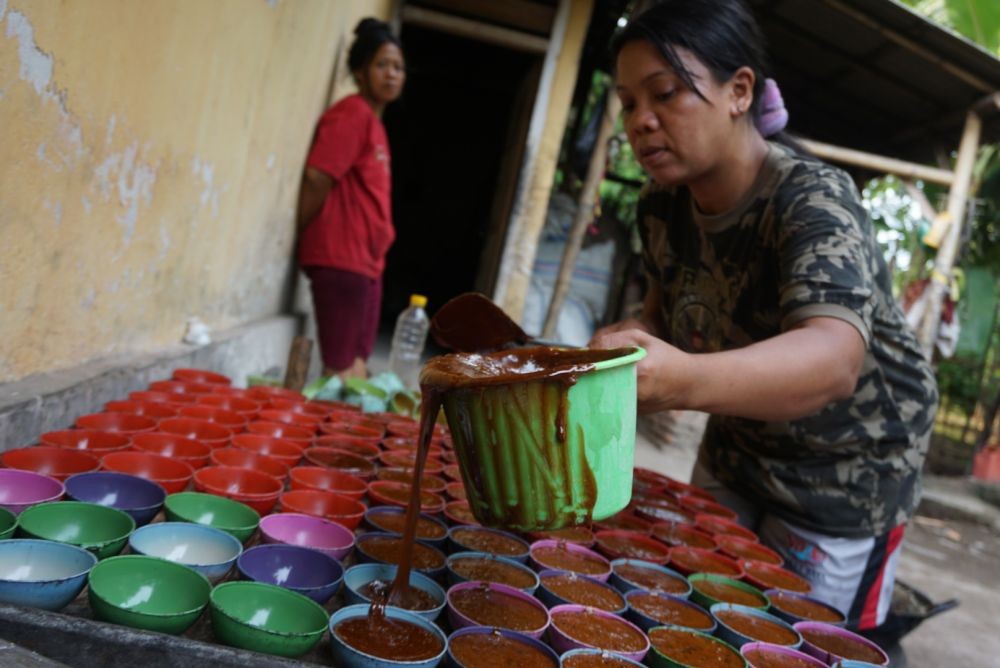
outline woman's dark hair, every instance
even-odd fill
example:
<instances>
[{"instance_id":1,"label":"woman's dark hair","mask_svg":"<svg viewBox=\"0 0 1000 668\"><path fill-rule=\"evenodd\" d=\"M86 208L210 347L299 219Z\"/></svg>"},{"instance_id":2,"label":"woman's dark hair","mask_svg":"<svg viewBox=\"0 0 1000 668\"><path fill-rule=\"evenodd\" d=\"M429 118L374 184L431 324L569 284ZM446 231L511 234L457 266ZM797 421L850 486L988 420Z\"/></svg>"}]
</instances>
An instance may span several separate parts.
<instances>
[{"instance_id":1,"label":"woman's dark hair","mask_svg":"<svg viewBox=\"0 0 1000 668\"><path fill-rule=\"evenodd\" d=\"M348 58L348 65L351 72L355 72L364 69L371 61L382 46L387 43L392 43L401 49L402 46L399 39L393 34L389 25L382 21L369 17L361 20L354 29L355 38L350 48Z\"/></svg>"},{"instance_id":2,"label":"woman's dark hair","mask_svg":"<svg viewBox=\"0 0 1000 668\"><path fill-rule=\"evenodd\" d=\"M662 0L636 16L613 38L611 46L612 62L616 61L621 49L628 43L643 39L654 47L689 88L705 100L694 78L678 55L677 48L683 48L691 52L706 66L718 83L727 82L740 67L750 67L756 76L754 85L751 118L756 121L759 117L766 79L767 61L762 34L749 8L743 0Z\"/></svg>"}]
</instances>

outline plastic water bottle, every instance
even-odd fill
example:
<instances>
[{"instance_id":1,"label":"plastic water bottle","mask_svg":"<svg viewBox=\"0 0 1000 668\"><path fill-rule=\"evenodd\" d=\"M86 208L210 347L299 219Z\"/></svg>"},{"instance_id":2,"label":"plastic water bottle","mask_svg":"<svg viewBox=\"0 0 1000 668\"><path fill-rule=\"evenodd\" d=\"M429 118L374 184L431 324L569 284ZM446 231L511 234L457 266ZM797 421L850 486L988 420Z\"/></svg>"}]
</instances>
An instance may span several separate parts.
<instances>
[{"instance_id":1,"label":"plastic water bottle","mask_svg":"<svg viewBox=\"0 0 1000 668\"><path fill-rule=\"evenodd\" d=\"M414 293L410 298L410 305L400 315L397 320L392 341L389 362L389 370L395 373L407 387L414 388L418 385L422 357L430 324L429 319L424 309L427 303L427 297Z\"/></svg>"}]
</instances>

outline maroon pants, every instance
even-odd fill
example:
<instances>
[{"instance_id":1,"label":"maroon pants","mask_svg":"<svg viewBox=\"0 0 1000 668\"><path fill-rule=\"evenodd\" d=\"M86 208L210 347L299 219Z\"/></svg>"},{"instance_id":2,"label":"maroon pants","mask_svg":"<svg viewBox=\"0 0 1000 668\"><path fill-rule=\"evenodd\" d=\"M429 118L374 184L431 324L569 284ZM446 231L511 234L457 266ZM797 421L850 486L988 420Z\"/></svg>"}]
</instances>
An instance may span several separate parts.
<instances>
[{"instance_id":1,"label":"maroon pants","mask_svg":"<svg viewBox=\"0 0 1000 668\"><path fill-rule=\"evenodd\" d=\"M328 369L339 371L349 368L357 357L366 361L372 352L377 332L382 294L382 278L373 279L353 272L325 267L310 266L302 268L310 280L320 348L324 366Z\"/></svg>"}]
</instances>

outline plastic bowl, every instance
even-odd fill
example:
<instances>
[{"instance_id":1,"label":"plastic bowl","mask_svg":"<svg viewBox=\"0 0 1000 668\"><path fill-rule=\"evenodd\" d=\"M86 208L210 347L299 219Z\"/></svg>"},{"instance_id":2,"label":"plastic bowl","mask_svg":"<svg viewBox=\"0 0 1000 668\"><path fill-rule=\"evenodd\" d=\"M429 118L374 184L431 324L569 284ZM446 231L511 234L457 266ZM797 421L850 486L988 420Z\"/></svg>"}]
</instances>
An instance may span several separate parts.
<instances>
[{"instance_id":1,"label":"plastic bowl","mask_svg":"<svg viewBox=\"0 0 1000 668\"><path fill-rule=\"evenodd\" d=\"M147 452L115 452L103 456L101 460L102 467L106 470L138 476L154 482L160 485L169 493L179 492L185 489L191 481L194 471L191 466L183 462Z\"/></svg>"},{"instance_id":2,"label":"plastic bowl","mask_svg":"<svg viewBox=\"0 0 1000 668\"><path fill-rule=\"evenodd\" d=\"M310 464L329 468L353 475L367 481L375 474L376 466L372 461L348 451L325 447L311 447L304 452L304 457Z\"/></svg>"},{"instance_id":3,"label":"plastic bowl","mask_svg":"<svg viewBox=\"0 0 1000 668\"><path fill-rule=\"evenodd\" d=\"M304 514L286 513L278 513L263 518L260 523L261 536L264 543L278 543L301 546L321 551L340 561L344 560L354 547L355 539L351 531L339 524L325 519Z\"/></svg>"},{"instance_id":4,"label":"plastic bowl","mask_svg":"<svg viewBox=\"0 0 1000 668\"><path fill-rule=\"evenodd\" d=\"M805 594L812 592L812 585L803 577L779 566L768 563L750 560L741 560L739 563L745 574L743 579L763 591L774 588Z\"/></svg>"},{"instance_id":5,"label":"plastic bowl","mask_svg":"<svg viewBox=\"0 0 1000 668\"><path fill-rule=\"evenodd\" d=\"M247 416L224 409L203 404L196 404L181 408L178 416L208 421L232 430L235 435L243 431L248 421Z\"/></svg>"},{"instance_id":6,"label":"plastic bowl","mask_svg":"<svg viewBox=\"0 0 1000 668\"><path fill-rule=\"evenodd\" d=\"M526 593L534 595L540 584L539 575L529 567L519 561L482 552L453 552L447 559L446 564L448 585L452 585L472 581L461 574L454 569L457 562L468 559L482 560L496 564L501 564L522 573L526 582L529 578L531 583L521 587L509 581L505 582L483 577L475 578L477 580L495 582L520 589ZM543 573L550 572L560 572L558 571L543 571Z\"/></svg>"},{"instance_id":7,"label":"plastic bowl","mask_svg":"<svg viewBox=\"0 0 1000 668\"><path fill-rule=\"evenodd\" d=\"M306 401L306 397L299 392L281 387L265 385L259 385L247 388L246 392L249 397L255 400L262 401L267 401L274 398L279 398L302 402Z\"/></svg>"},{"instance_id":8,"label":"plastic bowl","mask_svg":"<svg viewBox=\"0 0 1000 668\"><path fill-rule=\"evenodd\" d=\"M125 512L112 508L95 504L73 501L61 501L34 506L25 510L19 518L20 531L28 537L65 543L86 549L102 559L118 554L124 547L129 536L135 530L135 521Z\"/></svg>"},{"instance_id":9,"label":"plastic bowl","mask_svg":"<svg viewBox=\"0 0 1000 668\"><path fill-rule=\"evenodd\" d=\"M615 665L623 663L629 666L644 668L642 663L626 658L623 656L602 650L581 648L568 651L563 654L560 659L560 666L567 668L573 668L575 661L573 661L574 657L581 657L581 661L586 660L582 657L595 657L606 663L618 662ZM589 662L583 665L594 665Z\"/></svg>"},{"instance_id":10,"label":"plastic bowl","mask_svg":"<svg viewBox=\"0 0 1000 668\"><path fill-rule=\"evenodd\" d=\"M758 536L752 531L733 521L731 521L719 516L708 514L697 514L694 523L696 528L700 529L714 536L719 535L732 535L741 537L747 540L755 541L759 540Z\"/></svg>"},{"instance_id":11,"label":"plastic bowl","mask_svg":"<svg viewBox=\"0 0 1000 668\"><path fill-rule=\"evenodd\" d=\"M158 431L175 434L201 441L213 448L225 446L233 436L232 430L219 424L214 423L207 420L183 417L162 419L157 428Z\"/></svg>"},{"instance_id":12,"label":"plastic bowl","mask_svg":"<svg viewBox=\"0 0 1000 668\"><path fill-rule=\"evenodd\" d=\"M624 510L610 517L598 522L594 523L594 531L619 530L624 530L633 531L646 534L651 534L652 523L638 517L628 510Z\"/></svg>"},{"instance_id":13,"label":"plastic bowl","mask_svg":"<svg viewBox=\"0 0 1000 668\"><path fill-rule=\"evenodd\" d=\"M131 440L128 434L98 431L89 429L70 429L43 433L39 438L41 444L55 447L81 450L85 450L97 456L127 449L130 445Z\"/></svg>"},{"instance_id":14,"label":"plastic bowl","mask_svg":"<svg viewBox=\"0 0 1000 668\"><path fill-rule=\"evenodd\" d=\"M28 508L35 505L59 500L63 497L65 490L63 483L54 478L33 472L14 469L0 469L0 507L5 508L17 516Z\"/></svg>"},{"instance_id":15,"label":"plastic bowl","mask_svg":"<svg viewBox=\"0 0 1000 668\"><path fill-rule=\"evenodd\" d=\"M0 540L9 539L13 534L17 525L17 516L12 512L6 508L0 507Z\"/></svg>"},{"instance_id":16,"label":"plastic bowl","mask_svg":"<svg viewBox=\"0 0 1000 668\"><path fill-rule=\"evenodd\" d=\"M645 631L660 626L666 625L694 630L715 635L718 628L718 621L707 611L696 603L684 598L674 596L660 592L651 592L640 590L632 590L625 595L628 605L627 618ZM673 608L667 619L662 619L652 616L636 607L635 598L655 596L660 602ZM687 617L682 617L683 613L677 611L687 609Z\"/></svg>"},{"instance_id":17,"label":"plastic bowl","mask_svg":"<svg viewBox=\"0 0 1000 668\"><path fill-rule=\"evenodd\" d=\"M367 524L378 531L398 535L402 535L405 526L406 508L395 506L371 506L365 513L364 519ZM445 548L448 536L448 527L441 520L426 514L419 514L416 539L439 548Z\"/></svg>"},{"instance_id":18,"label":"plastic bowl","mask_svg":"<svg viewBox=\"0 0 1000 668\"><path fill-rule=\"evenodd\" d=\"M677 498L681 506L697 514L708 514L724 518L734 522L738 521L738 514L733 510L714 501L706 499L700 496L691 494L683 494Z\"/></svg>"},{"instance_id":19,"label":"plastic bowl","mask_svg":"<svg viewBox=\"0 0 1000 668\"><path fill-rule=\"evenodd\" d=\"M320 604L324 604L338 592L344 579L344 569L338 561L320 551L295 545L275 544L254 546L242 553L236 561L239 574L245 579L280 586L307 596Z\"/></svg>"},{"instance_id":20,"label":"plastic bowl","mask_svg":"<svg viewBox=\"0 0 1000 668\"><path fill-rule=\"evenodd\" d=\"M134 553L163 559L190 567L205 576L211 582L216 582L228 574L243 550L242 542L224 531L203 525L183 522L161 522L137 529L129 538L129 546Z\"/></svg>"},{"instance_id":21,"label":"plastic bowl","mask_svg":"<svg viewBox=\"0 0 1000 668\"><path fill-rule=\"evenodd\" d=\"M743 645L740 649L741 656L748 662L751 668L755 668L755 665L782 665L783 660L785 665L794 660L798 666L806 666L810 668L827 668L827 664L799 650L768 643L756 642L751 642ZM873 664L861 664L865 667ZM760 663L755 664L755 660Z\"/></svg>"},{"instance_id":22,"label":"plastic bowl","mask_svg":"<svg viewBox=\"0 0 1000 668\"><path fill-rule=\"evenodd\" d=\"M164 403L178 409L185 405L194 404L198 395L169 391L146 390L142 391L131 392L127 397L131 400L155 403Z\"/></svg>"},{"instance_id":23,"label":"plastic bowl","mask_svg":"<svg viewBox=\"0 0 1000 668\"><path fill-rule=\"evenodd\" d=\"M608 583L598 581L576 573L547 569L538 573L539 589L536 595L547 607L551 608L560 605L568 605L572 604L587 605L603 609L618 615L624 615L628 608L626 598L618 591ZM546 583L546 579L560 576L572 579L574 583L582 582L583 584L605 590L613 597L620 600L620 606L612 610L587 602L568 599L549 588Z\"/></svg>"},{"instance_id":24,"label":"plastic bowl","mask_svg":"<svg viewBox=\"0 0 1000 668\"><path fill-rule=\"evenodd\" d=\"M376 442L343 435L327 435L316 437L312 443L312 447L329 447L347 451L372 461L376 460L381 451Z\"/></svg>"},{"instance_id":25,"label":"plastic bowl","mask_svg":"<svg viewBox=\"0 0 1000 668\"><path fill-rule=\"evenodd\" d=\"M65 481L66 495L72 500L114 508L125 512L132 517L137 526L145 525L154 518L162 506L166 497L166 492L162 486L150 480L119 472L100 471L73 475Z\"/></svg>"},{"instance_id":26,"label":"plastic bowl","mask_svg":"<svg viewBox=\"0 0 1000 668\"><path fill-rule=\"evenodd\" d=\"M345 601L346 605L363 604L371 604L371 599L361 590L368 584L376 580L391 585L395 580L398 566L387 564L366 563L353 566L348 569L344 577L345 591ZM433 580L427 576L415 571L411 570L409 578L409 585L425 592L431 596L437 604L434 608L427 610L410 610L414 613L431 621L436 620L445 609L446 601L445 591Z\"/></svg>"},{"instance_id":27,"label":"plastic bowl","mask_svg":"<svg viewBox=\"0 0 1000 668\"><path fill-rule=\"evenodd\" d=\"M846 625L846 616L841 612L828 604L804 594L781 589L770 589L764 592L771 604L768 612L792 624L805 621L816 621L842 627ZM799 602L813 606L817 606L825 610L828 617L835 617L836 619L807 618L786 610L782 602L789 601Z\"/></svg>"},{"instance_id":28,"label":"plastic bowl","mask_svg":"<svg viewBox=\"0 0 1000 668\"><path fill-rule=\"evenodd\" d=\"M174 417L177 415L178 409L168 404L164 403L147 402L131 400L121 400L117 401L112 401L105 404L105 412L116 413L124 413L148 417L158 421L165 418Z\"/></svg>"},{"instance_id":29,"label":"plastic bowl","mask_svg":"<svg viewBox=\"0 0 1000 668\"><path fill-rule=\"evenodd\" d=\"M402 661L394 661L363 652L345 643L337 633L337 624L359 617L367 616L370 606L366 604L348 606L340 609L331 616L329 621L330 643L335 665L351 668L430 668L440 664L446 653L448 644L447 637L434 623L412 612L392 607L386 607L385 614L388 619L413 624L431 633L440 641L441 649L439 653L424 660Z\"/></svg>"},{"instance_id":30,"label":"plastic bowl","mask_svg":"<svg viewBox=\"0 0 1000 668\"><path fill-rule=\"evenodd\" d=\"M95 471L100 468L100 460L84 451L74 450L49 446L37 446L9 450L0 454L0 461L6 468L30 471L49 476L61 481L74 474Z\"/></svg>"},{"instance_id":31,"label":"plastic bowl","mask_svg":"<svg viewBox=\"0 0 1000 668\"><path fill-rule=\"evenodd\" d=\"M603 582L608 580L611 574L611 564L607 559L595 552L581 546L570 543L561 543L555 540L541 540L530 544L530 557L532 565L537 571L549 569L560 570L568 570L582 574ZM559 559L570 560L571 563L553 561L549 553L553 548L566 551L568 555L559 554Z\"/></svg>"},{"instance_id":32,"label":"plastic bowl","mask_svg":"<svg viewBox=\"0 0 1000 668\"><path fill-rule=\"evenodd\" d=\"M718 546L715 537L697 528L690 524L673 522L658 522L652 526L651 533L655 539L671 547L685 546L706 549L712 551L716 550Z\"/></svg>"},{"instance_id":33,"label":"plastic bowl","mask_svg":"<svg viewBox=\"0 0 1000 668\"><path fill-rule=\"evenodd\" d=\"M751 541L732 535L718 534L715 539L718 546L718 551L722 554L736 560L745 559L759 561L779 566L784 565L784 560L780 554L756 541Z\"/></svg>"},{"instance_id":34,"label":"plastic bowl","mask_svg":"<svg viewBox=\"0 0 1000 668\"><path fill-rule=\"evenodd\" d=\"M625 530L612 530L610 531L599 531L594 535L597 551L611 559L626 558L640 559L665 566L670 558L670 550L666 546L642 533Z\"/></svg>"},{"instance_id":35,"label":"plastic bowl","mask_svg":"<svg viewBox=\"0 0 1000 668\"><path fill-rule=\"evenodd\" d=\"M662 626L648 630L651 646L651 650L645 659L644 663L651 668L685 668L688 664L682 662L686 651L711 651L715 653L722 653L732 656L736 664L746 667L746 663L738 650L719 638L697 631L678 627ZM693 644L693 647L685 647L684 643Z\"/></svg>"},{"instance_id":36,"label":"plastic bowl","mask_svg":"<svg viewBox=\"0 0 1000 668\"><path fill-rule=\"evenodd\" d=\"M286 424L301 427L315 433L319 424L322 420L322 417L289 410L281 410L269 408L263 408L258 415L260 420Z\"/></svg>"},{"instance_id":37,"label":"plastic bowl","mask_svg":"<svg viewBox=\"0 0 1000 668\"><path fill-rule=\"evenodd\" d=\"M561 654L568 651L581 648L594 649L602 649L616 653L636 661L642 661L650 648L650 643L645 633L635 625L615 614L589 607L577 605L561 605L553 608L550 612L552 619L549 636L551 647ZM599 647L569 635L558 626L558 621L561 616L568 614L589 614L594 615L620 627L623 633L630 631L642 638L643 645L642 649L628 650L622 650L609 647ZM602 643L611 639L607 634L602 639ZM616 638L620 637L620 633L614 633Z\"/></svg>"},{"instance_id":38,"label":"plastic bowl","mask_svg":"<svg viewBox=\"0 0 1000 668\"><path fill-rule=\"evenodd\" d=\"M187 567L161 559L137 555L128 555L107 559L94 566L88 578L90 607L98 619L122 625L176 635L184 632L198 619L207 604L211 585L204 576Z\"/></svg>"},{"instance_id":39,"label":"plastic bowl","mask_svg":"<svg viewBox=\"0 0 1000 668\"><path fill-rule=\"evenodd\" d=\"M806 653L830 665L848 658L834 653L813 643L809 637L811 633L822 633L863 646L872 653L870 664L889 666L889 656L875 643L857 634L840 627L818 622L799 622L792 626L803 637L802 650ZM875 659L876 655L880 658Z\"/></svg>"},{"instance_id":40,"label":"plastic bowl","mask_svg":"<svg viewBox=\"0 0 1000 668\"><path fill-rule=\"evenodd\" d=\"M294 441L306 447L310 445L314 437L314 432L310 429L284 423L259 420L247 424L246 429L247 433L253 433L276 437Z\"/></svg>"},{"instance_id":41,"label":"plastic bowl","mask_svg":"<svg viewBox=\"0 0 1000 668\"><path fill-rule=\"evenodd\" d=\"M159 421L148 416L111 412L109 413L96 413L79 417L75 422L75 426L80 429L88 429L107 432L131 434L155 430Z\"/></svg>"},{"instance_id":42,"label":"plastic bowl","mask_svg":"<svg viewBox=\"0 0 1000 668\"><path fill-rule=\"evenodd\" d=\"M246 543L257 529L260 522L260 516L257 511L243 503L217 495L195 492L184 492L167 496L164 505L165 516L168 521L176 521L189 522L222 530L238 539L242 543Z\"/></svg>"},{"instance_id":43,"label":"plastic bowl","mask_svg":"<svg viewBox=\"0 0 1000 668\"><path fill-rule=\"evenodd\" d=\"M302 458L304 448L294 441L258 434L237 434L232 438L231 443L234 448L248 451L258 454L268 456L280 462L289 468L298 464Z\"/></svg>"},{"instance_id":44,"label":"plastic bowl","mask_svg":"<svg viewBox=\"0 0 1000 668\"><path fill-rule=\"evenodd\" d=\"M282 482L288 477L289 469L285 464L271 457L253 452L232 447L214 449L210 456L210 461L213 465L252 469L267 474Z\"/></svg>"},{"instance_id":45,"label":"plastic bowl","mask_svg":"<svg viewBox=\"0 0 1000 668\"><path fill-rule=\"evenodd\" d=\"M446 504L443 514L449 523L454 526L480 526L469 507L469 503L466 499L465 501L453 501Z\"/></svg>"},{"instance_id":46,"label":"plastic bowl","mask_svg":"<svg viewBox=\"0 0 1000 668\"><path fill-rule=\"evenodd\" d=\"M416 452L403 450L389 450L379 453L378 460L383 466L397 468L415 469L416 463ZM444 464L441 460L429 455L424 463L423 474L428 475L442 475L444 470Z\"/></svg>"},{"instance_id":47,"label":"plastic bowl","mask_svg":"<svg viewBox=\"0 0 1000 668\"><path fill-rule=\"evenodd\" d=\"M521 380L516 382L450 390L444 394L443 402L456 452L464 470L481 483L467 489L471 508L481 524L523 531L549 530L604 519L625 508L631 497L635 437L636 363L647 355L643 349L617 350L618 355L595 363L561 394L551 380ZM559 352L568 365L580 359L580 351ZM502 458L493 456L497 451L510 454ZM504 481L524 481L524 484L504 484Z\"/></svg>"},{"instance_id":48,"label":"plastic bowl","mask_svg":"<svg viewBox=\"0 0 1000 668\"><path fill-rule=\"evenodd\" d=\"M659 590L683 598L688 598L693 591L690 582L681 574L664 566L641 560L631 559L616 559L611 562L612 572L609 578L609 583L624 594L635 589L644 589L648 591ZM621 573L625 566L643 569L649 571L649 577L656 579L669 578L669 582L664 582L662 586L656 587L650 587L644 582L638 582L630 579Z\"/></svg>"},{"instance_id":49,"label":"plastic bowl","mask_svg":"<svg viewBox=\"0 0 1000 668\"><path fill-rule=\"evenodd\" d=\"M209 394L207 395L198 395L196 401L197 405L205 405L224 409L238 414L244 417L249 421L253 420L263 405L250 399L226 394Z\"/></svg>"},{"instance_id":50,"label":"plastic bowl","mask_svg":"<svg viewBox=\"0 0 1000 668\"><path fill-rule=\"evenodd\" d=\"M278 586L257 582L224 582L213 589L210 596L211 619L215 636L225 644L240 648L279 656L296 657L308 652L319 642L326 630L328 615L319 604L303 595Z\"/></svg>"},{"instance_id":51,"label":"plastic bowl","mask_svg":"<svg viewBox=\"0 0 1000 668\"><path fill-rule=\"evenodd\" d=\"M86 583L87 574L97 562L96 557L90 552L68 544L32 539L16 539L0 541L0 602L8 604L58 611L75 599Z\"/></svg>"},{"instance_id":52,"label":"plastic bowl","mask_svg":"<svg viewBox=\"0 0 1000 668\"><path fill-rule=\"evenodd\" d=\"M710 611L718 624L717 636L734 647L739 648L750 642L764 642L759 638L751 637L729 625L719 614L728 611L739 613L764 623L769 622L782 628L794 635L794 642L789 644L775 643L795 649L800 647L803 640L798 631L794 629L792 625L760 609L727 603L718 603L711 606Z\"/></svg>"},{"instance_id":53,"label":"plastic bowl","mask_svg":"<svg viewBox=\"0 0 1000 668\"><path fill-rule=\"evenodd\" d=\"M380 424L371 422L365 423L360 423L357 419L350 422L328 422L316 423L316 425L324 434L344 436L366 441L372 444L376 444L382 439L384 432Z\"/></svg>"},{"instance_id":54,"label":"plastic bowl","mask_svg":"<svg viewBox=\"0 0 1000 668\"><path fill-rule=\"evenodd\" d=\"M717 574L707 573L697 573L691 575L688 579L692 587L691 599L706 609L720 603L736 603L743 606L768 612L770 604L768 597L755 587L745 582ZM701 591L705 587L699 585L706 582L724 586L732 590L725 600L717 596ZM756 599L756 603L752 603L751 599Z\"/></svg>"},{"instance_id":55,"label":"plastic bowl","mask_svg":"<svg viewBox=\"0 0 1000 668\"><path fill-rule=\"evenodd\" d=\"M377 563L398 565L401 558L403 538L399 535L376 532L370 532L357 536L358 561L362 563ZM440 580L445 573L446 563L446 556L441 550L425 543L416 540L413 547L414 553L412 568L436 580Z\"/></svg>"},{"instance_id":56,"label":"plastic bowl","mask_svg":"<svg viewBox=\"0 0 1000 668\"><path fill-rule=\"evenodd\" d=\"M533 650L534 657L529 659L529 655L524 657L524 666L534 668L557 667L561 665L559 656L544 642L521 633L508 630L482 626L472 626L460 629L452 633L449 637L448 646L449 646L448 659L454 666L463 666L453 652L454 644L461 641L462 637L482 635L492 636L489 644L503 642L525 645Z\"/></svg>"},{"instance_id":57,"label":"plastic bowl","mask_svg":"<svg viewBox=\"0 0 1000 668\"><path fill-rule=\"evenodd\" d=\"M283 493L280 497L280 503L283 512L297 513L322 517L338 523L353 531L360 523L366 511L366 507L360 501L336 494L332 492L313 490L291 490Z\"/></svg>"},{"instance_id":58,"label":"plastic bowl","mask_svg":"<svg viewBox=\"0 0 1000 668\"><path fill-rule=\"evenodd\" d=\"M231 385L231 379L224 375L212 371L193 368L179 368L174 370L171 377L175 380L183 382L207 384L217 384L227 386Z\"/></svg>"},{"instance_id":59,"label":"plastic bowl","mask_svg":"<svg viewBox=\"0 0 1000 668\"><path fill-rule=\"evenodd\" d=\"M257 470L225 466L211 466L198 470L194 475L195 490L226 497L245 504L261 514L267 513L274 507L284 485L278 479Z\"/></svg>"},{"instance_id":60,"label":"plastic bowl","mask_svg":"<svg viewBox=\"0 0 1000 668\"><path fill-rule=\"evenodd\" d=\"M151 382L148 388L152 391L164 392L174 394L190 395L205 394L213 392L216 388L209 384L176 380L171 379Z\"/></svg>"},{"instance_id":61,"label":"plastic bowl","mask_svg":"<svg viewBox=\"0 0 1000 668\"><path fill-rule=\"evenodd\" d=\"M311 401L295 401L276 397L268 400L264 408L289 411L320 418L324 418L329 414L331 409L325 406L317 404Z\"/></svg>"},{"instance_id":62,"label":"plastic bowl","mask_svg":"<svg viewBox=\"0 0 1000 668\"><path fill-rule=\"evenodd\" d=\"M355 476L332 469L318 466L299 466L289 470L290 486L291 490L308 489L333 492L339 495L359 500L365 495L367 488L365 481Z\"/></svg>"},{"instance_id":63,"label":"plastic bowl","mask_svg":"<svg viewBox=\"0 0 1000 668\"><path fill-rule=\"evenodd\" d=\"M150 432L135 435L132 440L132 448L137 451L161 456L185 463L194 470L205 466L208 462L212 451L211 447L200 441L173 434L158 432Z\"/></svg>"},{"instance_id":64,"label":"plastic bowl","mask_svg":"<svg viewBox=\"0 0 1000 668\"><path fill-rule=\"evenodd\" d=\"M449 622L452 628L456 630L467 627L488 625L480 619L475 619L466 615L455 606L462 592L473 590L488 592L490 597L497 596L496 603L498 607L502 605L503 598L513 598L528 604L538 612L544 613L544 623L536 628L526 629L510 629L536 639L540 639L550 627L551 621L549 610L535 597L519 589L500 584L478 581L472 581L456 584L449 588L446 596ZM493 615L499 619L502 615ZM481 613L486 610L476 610ZM507 616L503 614L504 622Z\"/></svg>"},{"instance_id":65,"label":"plastic bowl","mask_svg":"<svg viewBox=\"0 0 1000 668\"><path fill-rule=\"evenodd\" d=\"M743 569L738 562L715 552L698 548L692 548L680 546L671 548L669 566L686 575L697 573L713 573L739 579L743 576Z\"/></svg>"},{"instance_id":66,"label":"plastic bowl","mask_svg":"<svg viewBox=\"0 0 1000 668\"><path fill-rule=\"evenodd\" d=\"M382 467L376 473L376 480L396 482L411 485L414 479L414 470L410 469L394 467ZM428 474L421 475L421 490L439 495L445 492L447 487L447 483L444 478Z\"/></svg>"},{"instance_id":67,"label":"plastic bowl","mask_svg":"<svg viewBox=\"0 0 1000 668\"><path fill-rule=\"evenodd\" d=\"M412 484L385 480L374 480L368 483L368 496L374 503L404 507L408 506L410 497L412 493ZM420 509L422 513L434 515L443 511L446 503L442 497L432 492L421 490L420 495Z\"/></svg>"},{"instance_id":68,"label":"plastic bowl","mask_svg":"<svg viewBox=\"0 0 1000 668\"><path fill-rule=\"evenodd\" d=\"M468 551L483 552L509 558L527 564L530 552L530 545L524 540L508 532L484 527L458 526L450 529L448 539L453 551Z\"/></svg>"}]
</instances>

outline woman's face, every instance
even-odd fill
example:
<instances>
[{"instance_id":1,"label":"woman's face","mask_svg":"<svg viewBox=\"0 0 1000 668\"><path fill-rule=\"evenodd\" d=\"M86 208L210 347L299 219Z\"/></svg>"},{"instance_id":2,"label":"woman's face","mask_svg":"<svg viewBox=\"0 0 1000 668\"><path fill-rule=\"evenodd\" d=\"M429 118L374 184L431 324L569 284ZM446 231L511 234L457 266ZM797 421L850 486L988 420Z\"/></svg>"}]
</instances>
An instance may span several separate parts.
<instances>
[{"instance_id":1,"label":"woman's face","mask_svg":"<svg viewBox=\"0 0 1000 668\"><path fill-rule=\"evenodd\" d=\"M643 39L626 43L619 53L617 60L617 93L622 103L624 127L633 150L641 165L658 184L670 186L692 183L709 176L725 157L735 127L734 116L742 116L729 83L718 84L704 64L688 50L676 47L677 54L689 71L705 99L688 87L653 46Z\"/></svg>"},{"instance_id":2,"label":"woman's face","mask_svg":"<svg viewBox=\"0 0 1000 668\"><path fill-rule=\"evenodd\" d=\"M387 42L381 46L372 59L364 72L364 76L358 78L362 92L381 104L387 104L396 100L401 94L405 80L405 64L402 52L399 47L391 42Z\"/></svg>"}]
</instances>

